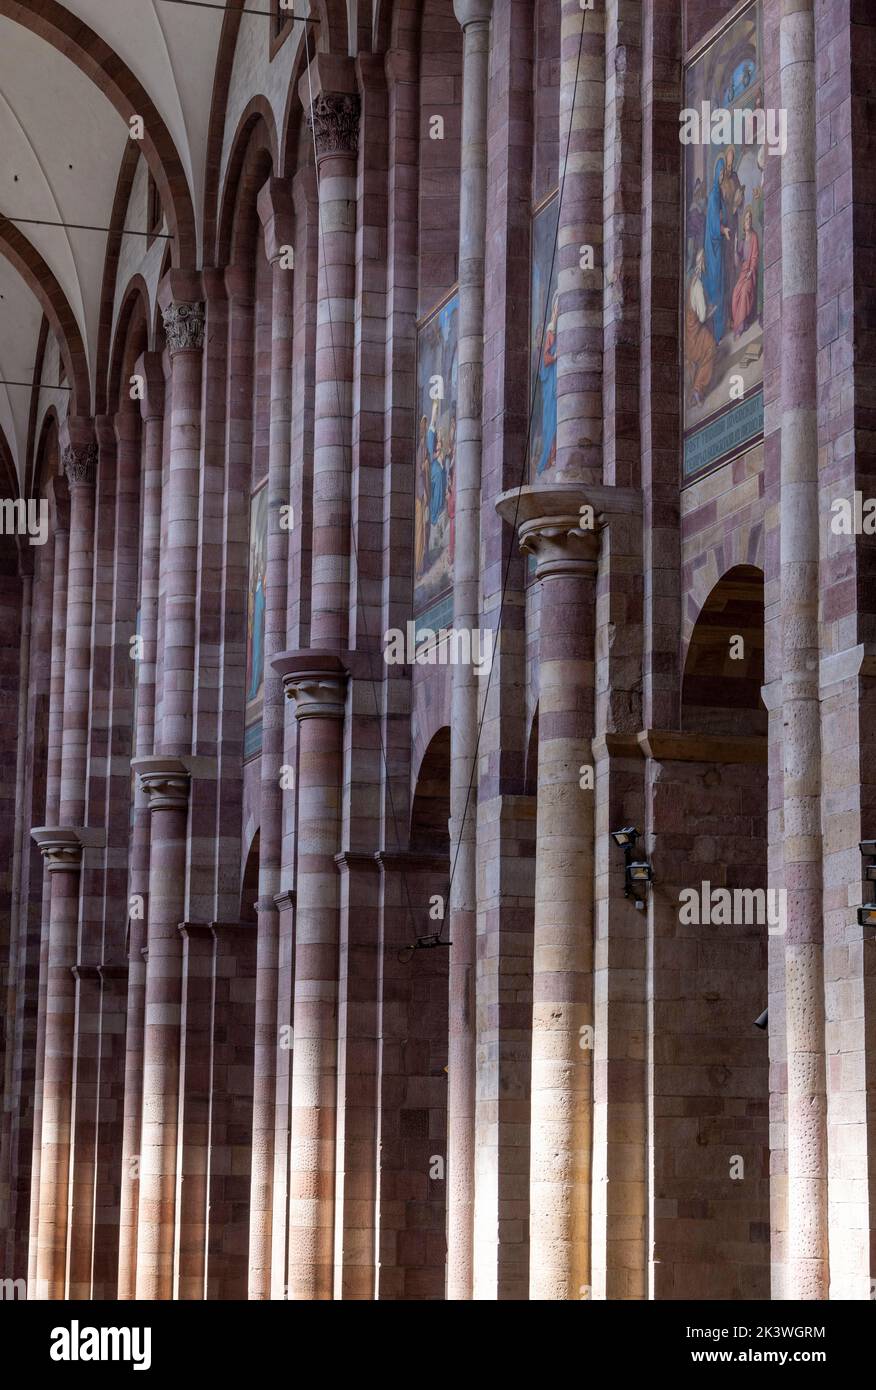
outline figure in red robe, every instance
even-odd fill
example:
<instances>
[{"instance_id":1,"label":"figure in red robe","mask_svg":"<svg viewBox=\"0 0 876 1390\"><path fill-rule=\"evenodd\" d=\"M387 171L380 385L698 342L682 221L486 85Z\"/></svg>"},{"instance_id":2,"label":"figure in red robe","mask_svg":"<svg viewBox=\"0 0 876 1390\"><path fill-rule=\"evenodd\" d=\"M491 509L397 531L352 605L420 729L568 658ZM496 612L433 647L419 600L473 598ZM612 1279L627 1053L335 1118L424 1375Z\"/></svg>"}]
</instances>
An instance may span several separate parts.
<instances>
[{"instance_id":1,"label":"figure in red robe","mask_svg":"<svg viewBox=\"0 0 876 1390\"><path fill-rule=\"evenodd\" d=\"M732 296L731 311L734 336L737 338L745 331L757 301L758 268L759 262L759 240L753 226L753 216L751 208L746 207L743 222L744 239L737 253L742 262L740 271Z\"/></svg>"}]
</instances>

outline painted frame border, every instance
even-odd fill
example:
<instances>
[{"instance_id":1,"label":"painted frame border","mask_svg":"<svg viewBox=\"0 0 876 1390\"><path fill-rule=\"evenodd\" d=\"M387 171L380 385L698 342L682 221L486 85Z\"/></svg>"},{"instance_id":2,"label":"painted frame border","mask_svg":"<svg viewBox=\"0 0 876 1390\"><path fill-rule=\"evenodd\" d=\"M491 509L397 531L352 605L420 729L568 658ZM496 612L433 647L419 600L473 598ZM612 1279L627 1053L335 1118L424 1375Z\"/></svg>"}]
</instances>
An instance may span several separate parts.
<instances>
[{"instance_id":1,"label":"painted frame border","mask_svg":"<svg viewBox=\"0 0 876 1390\"><path fill-rule=\"evenodd\" d=\"M553 200L557 202L559 215L560 186L558 184L531 207L529 222L528 269L527 288L527 341L532 317L532 299L533 261L535 241L535 222ZM532 440L534 420L536 358L532 350L532 344L528 342L528 391L527 410L528 430L525 448L525 471L524 486L532 486ZM534 556L528 555L524 572L524 590L535 582L536 563Z\"/></svg>"},{"instance_id":2,"label":"painted frame border","mask_svg":"<svg viewBox=\"0 0 876 1390\"><path fill-rule=\"evenodd\" d=\"M685 274L682 269L678 313L678 338L679 342L677 400L680 414L679 429L679 488L683 490L744 455L764 441L765 435L764 424L760 430L738 446L694 472L686 475L684 469L686 439L684 423L684 400L685 378L684 345L685 298L684 287ZM685 52L682 64L682 102L687 94L684 89L689 68L741 18L761 4L761 0L741 0L738 4L693 47ZM678 264L683 269L686 259L686 231L687 219L684 156L684 147L680 142L681 162L679 216L677 244ZM765 393L765 372L764 379L736 404L741 405ZM721 415L719 411L700 423L699 429L706 428L711 420ZM763 11L761 6L760 15L760 38L763 39Z\"/></svg>"},{"instance_id":3,"label":"painted frame border","mask_svg":"<svg viewBox=\"0 0 876 1390\"><path fill-rule=\"evenodd\" d=\"M416 526L414 513L411 535L411 590L410 611L412 619L418 626L422 620L423 627L445 626L452 625L455 614L453 600L454 587L452 576L450 584L421 611L416 611L414 600L416 584ZM460 292L460 285L457 279L449 290L415 320L415 349L412 457L413 461L412 500L416 501L419 412L420 333ZM449 617L447 601L450 597Z\"/></svg>"}]
</instances>

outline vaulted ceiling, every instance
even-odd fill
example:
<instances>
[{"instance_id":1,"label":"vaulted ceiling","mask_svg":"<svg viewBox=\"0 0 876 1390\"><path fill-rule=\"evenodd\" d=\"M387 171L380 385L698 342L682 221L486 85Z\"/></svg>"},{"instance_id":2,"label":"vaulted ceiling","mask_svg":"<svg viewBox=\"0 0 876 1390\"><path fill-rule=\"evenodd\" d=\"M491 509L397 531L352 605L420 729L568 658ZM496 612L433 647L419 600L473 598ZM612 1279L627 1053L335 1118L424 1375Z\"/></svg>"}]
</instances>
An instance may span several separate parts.
<instances>
[{"instance_id":1,"label":"vaulted ceiling","mask_svg":"<svg viewBox=\"0 0 876 1390\"><path fill-rule=\"evenodd\" d=\"M123 157L130 142L129 115L143 114L179 204L201 216L214 75L223 21L222 10L163 0L0 0L0 216L13 223L13 232L0 220L0 379L31 383L45 301L40 302L38 286L53 283L54 312L65 302L80 337L91 384L92 400L76 402L82 412L92 408L107 235L104 231L76 230L70 224L109 227ZM0 385L0 426L22 477L31 397L27 388ZM21 260L39 264L45 265L29 275ZM63 227L32 224L21 219L68 224ZM201 238L203 228L196 222L189 230Z\"/></svg>"}]
</instances>

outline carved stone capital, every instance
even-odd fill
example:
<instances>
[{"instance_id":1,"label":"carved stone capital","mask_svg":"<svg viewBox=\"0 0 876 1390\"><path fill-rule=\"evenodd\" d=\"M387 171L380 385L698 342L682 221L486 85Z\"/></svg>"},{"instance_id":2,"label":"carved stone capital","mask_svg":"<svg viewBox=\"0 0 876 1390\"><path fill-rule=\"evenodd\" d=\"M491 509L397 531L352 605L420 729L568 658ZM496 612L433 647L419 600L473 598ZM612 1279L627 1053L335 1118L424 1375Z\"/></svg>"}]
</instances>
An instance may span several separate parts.
<instances>
[{"instance_id":1,"label":"carved stone capital","mask_svg":"<svg viewBox=\"0 0 876 1390\"><path fill-rule=\"evenodd\" d=\"M284 687L287 698L295 701L295 713L298 720L315 717L322 718L343 719L345 710L346 676L330 676L320 672L307 673L301 672L284 680Z\"/></svg>"},{"instance_id":2,"label":"carved stone capital","mask_svg":"<svg viewBox=\"0 0 876 1390\"><path fill-rule=\"evenodd\" d=\"M552 486L536 485L512 489L498 497L496 508L502 518L517 527L521 550L535 558L537 578L574 574L596 577L600 547L600 533L610 523L612 516L636 511L635 500L625 490L602 487L598 488L564 482Z\"/></svg>"},{"instance_id":3,"label":"carved stone capital","mask_svg":"<svg viewBox=\"0 0 876 1390\"><path fill-rule=\"evenodd\" d=\"M31 830L31 835L45 858L47 868L49 872L64 871L79 871L82 860L82 845L76 830L71 827L39 827Z\"/></svg>"},{"instance_id":4,"label":"carved stone capital","mask_svg":"<svg viewBox=\"0 0 876 1390\"><path fill-rule=\"evenodd\" d=\"M318 160L330 155L345 155L356 156L358 152L359 126L361 102L358 94L320 92L314 99L308 114L308 125L314 133Z\"/></svg>"},{"instance_id":5,"label":"carved stone capital","mask_svg":"<svg viewBox=\"0 0 876 1390\"><path fill-rule=\"evenodd\" d=\"M178 758L151 756L133 760L132 767L139 777L141 787L148 797L150 811L169 809L186 809L188 805L190 785L190 772Z\"/></svg>"},{"instance_id":6,"label":"carved stone capital","mask_svg":"<svg viewBox=\"0 0 876 1390\"><path fill-rule=\"evenodd\" d=\"M98 452L96 443L91 443L78 447L70 444L63 451L63 465L68 484L71 488L78 485L94 486L96 479Z\"/></svg>"},{"instance_id":7,"label":"carved stone capital","mask_svg":"<svg viewBox=\"0 0 876 1390\"><path fill-rule=\"evenodd\" d=\"M521 524L519 528L519 542L521 550L534 556L536 563L536 577L540 579L554 575L583 574L596 575L599 545L598 532L582 528L579 517L572 514L567 516L534 518Z\"/></svg>"},{"instance_id":8,"label":"carved stone capital","mask_svg":"<svg viewBox=\"0 0 876 1390\"><path fill-rule=\"evenodd\" d=\"M163 321L166 334L168 350L172 358L177 352L188 351L200 351L204 346L205 323L205 311L204 304L199 302L191 303L173 301L163 311Z\"/></svg>"},{"instance_id":9,"label":"carved stone capital","mask_svg":"<svg viewBox=\"0 0 876 1390\"><path fill-rule=\"evenodd\" d=\"M344 719L348 673L340 659L332 654L308 651L281 653L271 661L273 668L282 677L286 698L295 702L297 719L316 718Z\"/></svg>"}]
</instances>

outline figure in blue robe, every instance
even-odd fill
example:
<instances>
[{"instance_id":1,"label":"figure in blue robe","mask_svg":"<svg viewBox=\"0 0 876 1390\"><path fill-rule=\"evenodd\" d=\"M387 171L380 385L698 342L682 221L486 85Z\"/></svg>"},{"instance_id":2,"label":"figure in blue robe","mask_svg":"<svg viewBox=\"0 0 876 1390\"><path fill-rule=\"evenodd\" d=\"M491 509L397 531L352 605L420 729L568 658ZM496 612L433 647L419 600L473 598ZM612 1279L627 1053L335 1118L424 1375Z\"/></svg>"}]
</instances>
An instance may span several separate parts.
<instances>
[{"instance_id":1,"label":"figure in blue robe","mask_svg":"<svg viewBox=\"0 0 876 1390\"><path fill-rule=\"evenodd\" d=\"M715 306L712 327L716 344L723 338L725 329L724 288L724 258L723 247L725 226L722 216L722 202L721 183L725 168L725 162L722 158L717 161L707 207L704 244L705 260L705 273L703 281L708 306Z\"/></svg>"},{"instance_id":2,"label":"figure in blue robe","mask_svg":"<svg viewBox=\"0 0 876 1390\"><path fill-rule=\"evenodd\" d=\"M555 293L553 300L551 318L546 331L539 370L539 377L541 388L541 451L536 468L537 476L541 474L555 462L557 437L557 337L558 297Z\"/></svg>"},{"instance_id":3,"label":"figure in blue robe","mask_svg":"<svg viewBox=\"0 0 876 1390\"><path fill-rule=\"evenodd\" d=\"M431 488L430 493L430 524L435 527L445 506L446 496L446 471L442 460L438 454L436 421L437 423L437 409L433 408L432 420L426 435L426 447L430 465Z\"/></svg>"},{"instance_id":4,"label":"figure in blue robe","mask_svg":"<svg viewBox=\"0 0 876 1390\"><path fill-rule=\"evenodd\" d=\"M257 697L262 679L264 659L265 605L265 593L263 575L259 572L254 592L250 682L246 701L252 701Z\"/></svg>"}]
</instances>

